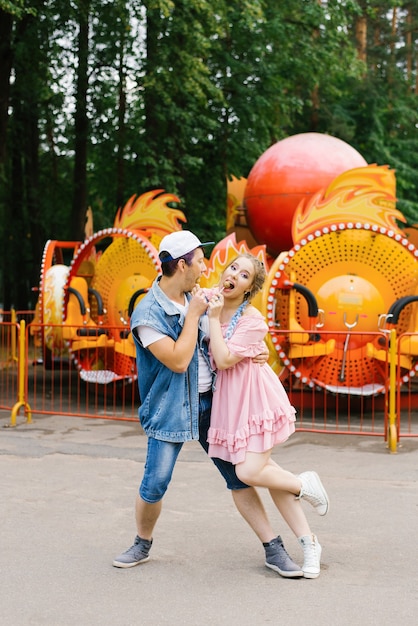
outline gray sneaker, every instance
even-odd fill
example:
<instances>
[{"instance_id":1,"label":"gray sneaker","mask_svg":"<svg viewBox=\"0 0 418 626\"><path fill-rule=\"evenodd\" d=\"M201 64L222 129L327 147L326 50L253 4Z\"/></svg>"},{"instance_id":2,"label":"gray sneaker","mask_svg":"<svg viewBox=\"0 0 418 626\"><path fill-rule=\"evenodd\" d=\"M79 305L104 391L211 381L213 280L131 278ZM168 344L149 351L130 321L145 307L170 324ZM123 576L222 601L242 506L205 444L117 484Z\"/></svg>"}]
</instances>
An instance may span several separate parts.
<instances>
[{"instance_id":1,"label":"gray sneaker","mask_svg":"<svg viewBox=\"0 0 418 626\"><path fill-rule=\"evenodd\" d=\"M282 577L291 578L302 577L304 574L301 568L294 563L288 554L285 548L282 540L280 536L279 536L268 543L262 543L265 549L266 557L265 565L269 568L279 573Z\"/></svg>"},{"instance_id":2,"label":"gray sneaker","mask_svg":"<svg viewBox=\"0 0 418 626\"><path fill-rule=\"evenodd\" d=\"M319 515L323 516L329 511L329 499L320 479L316 472L312 471L308 471L300 474L299 477L302 483L302 488L297 499L303 498L313 506Z\"/></svg>"},{"instance_id":3,"label":"gray sneaker","mask_svg":"<svg viewBox=\"0 0 418 626\"><path fill-rule=\"evenodd\" d=\"M136 536L134 543L128 550L117 557L113 562L113 566L121 568L129 568L149 560L149 551L152 544L152 540L146 540Z\"/></svg>"}]
</instances>

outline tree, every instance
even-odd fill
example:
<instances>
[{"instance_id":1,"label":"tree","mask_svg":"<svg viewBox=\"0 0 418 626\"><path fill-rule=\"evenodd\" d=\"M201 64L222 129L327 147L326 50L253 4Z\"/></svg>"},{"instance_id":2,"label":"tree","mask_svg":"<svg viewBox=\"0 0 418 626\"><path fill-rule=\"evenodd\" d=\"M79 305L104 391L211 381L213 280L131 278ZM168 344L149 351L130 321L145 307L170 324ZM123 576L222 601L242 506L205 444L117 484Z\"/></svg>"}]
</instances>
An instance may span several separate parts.
<instances>
[{"instance_id":1,"label":"tree","mask_svg":"<svg viewBox=\"0 0 418 626\"><path fill-rule=\"evenodd\" d=\"M39 102L42 90L41 78L46 69L38 21L32 14L26 14L16 23L14 49L14 80L10 102L13 112L10 128L11 139L9 143L10 160L8 173L11 182L6 199L5 218L11 222L4 248L5 256L5 271L4 280L7 305L12 303L18 308L27 308L27 294L34 283L34 268L32 260L41 258L42 242L39 179Z\"/></svg>"},{"instance_id":2,"label":"tree","mask_svg":"<svg viewBox=\"0 0 418 626\"><path fill-rule=\"evenodd\" d=\"M418 145L418 129L416 123L417 95L413 87L415 79L411 74L414 54L416 59L416 48L413 44L417 29L411 16L411 2L405 7L403 2L365 0L360 3L361 19L366 22L367 46L365 55L366 65L361 79L347 79L341 100L333 102L322 120L322 129L327 128L332 133L338 129L340 137L346 140L361 152L368 162L387 164L396 170L398 207L410 223L418 222L418 209L416 176Z\"/></svg>"},{"instance_id":3,"label":"tree","mask_svg":"<svg viewBox=\"0 0 418 626\"><path fill-rule=\"evenodd\" d=\"M13 18L10 13L6 13L0 9L0 179L4 179L4 173L3 169L5 164L6 156L6 144L9 100L10 88L10 78L12 66L12 52L11 45Z\"/></svg>"},{"instance_id":4,"label":"tree","mask_svg":"<svg viewBox=\"0 0 418 626\"><path fill-rule=\"evenodd\" d=\"M87 174L88 145L89 135L89 123L87 111L89 50L89 40L90 0L78 0L76 8L76 13L78 21L77 54L76 84L74 126L74 163L72 213L73 235L74 240L84 240L84 233L85 218L88 205Z\"/></svg>"},{"instance_id":5,"label":"tree","mask_svg":"<svg viewBox=\"0 0 418 626\"><path fill-rule=\"evenodd\" d=\"M132 195L160 187L179 196L190 227L203 237L218 239L225 234L226 177L247 176L256 160L271 144L288 135L314 130L338 136L358 149L369 162L387 163L397 170L399 207L411 221L418 221L418 203L416 198L417 136L417 0L115 0L43 0L0 2L0 84L0 185L0 241L3 250L5 274L0 292L7 292L7 301L22 305L38 275L45 239L83 239L86 208L93 207L95 230L111 225L116 210Z\"/></svg>"}]
</instances>

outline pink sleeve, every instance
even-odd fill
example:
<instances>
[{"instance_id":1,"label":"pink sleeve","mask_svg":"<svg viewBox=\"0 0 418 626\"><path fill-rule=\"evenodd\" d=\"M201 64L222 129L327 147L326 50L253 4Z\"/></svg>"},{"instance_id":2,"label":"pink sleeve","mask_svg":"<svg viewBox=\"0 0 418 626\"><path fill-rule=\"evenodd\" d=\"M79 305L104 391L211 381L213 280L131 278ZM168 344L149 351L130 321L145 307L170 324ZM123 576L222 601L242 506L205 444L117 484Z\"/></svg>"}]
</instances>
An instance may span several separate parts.
<instances>
[{"instance_id":1,"label":"pink sleeve","mask_svg":"<svg viewBox=\"0 0 418 626\"><path fill-rule=\"evenodd\" d=\"M241 317L231 338L226 341L230 353L240 357L253 357L260 353L264 346L263 340L267 333L268 329L267 325L262 317L251 315Z\"/></svg>"}]
</instances>

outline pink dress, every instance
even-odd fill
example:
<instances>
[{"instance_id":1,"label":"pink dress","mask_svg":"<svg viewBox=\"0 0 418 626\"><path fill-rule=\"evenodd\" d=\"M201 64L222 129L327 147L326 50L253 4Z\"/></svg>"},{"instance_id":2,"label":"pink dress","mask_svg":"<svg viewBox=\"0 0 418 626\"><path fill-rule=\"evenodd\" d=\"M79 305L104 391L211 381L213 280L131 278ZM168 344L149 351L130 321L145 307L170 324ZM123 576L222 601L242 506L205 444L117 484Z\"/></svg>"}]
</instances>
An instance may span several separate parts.
<instances>
[{"instance_id":1,"label":"pink dress","mask_svg":"<svg viewBox=\"0 0 418 626\"><path fill-rule=\"evenodd\" d=\"M240 317L234 332L230 339L226 341L230 353L244 358L231 368L218 371L212 407L210 427L208 432L209 456L219 458L236 464L245 460L246 451L263 452L284 441L295 431L295 409L291 404L280 380L267 363L261 367L250 359L261 352L264 346L263 340L268 330L266 323L261 316L251 314ZM224 337L228 326L225 324L221 326Z\"/></svg>"}]
</instances>

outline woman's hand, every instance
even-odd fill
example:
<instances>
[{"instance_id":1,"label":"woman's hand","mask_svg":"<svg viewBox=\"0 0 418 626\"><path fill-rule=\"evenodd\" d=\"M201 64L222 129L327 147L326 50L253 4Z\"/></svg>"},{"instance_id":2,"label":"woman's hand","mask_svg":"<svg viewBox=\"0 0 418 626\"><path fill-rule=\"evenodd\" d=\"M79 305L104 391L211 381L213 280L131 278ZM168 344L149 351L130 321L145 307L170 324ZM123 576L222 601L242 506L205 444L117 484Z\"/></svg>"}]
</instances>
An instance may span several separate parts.
<instances>
[{"instance_id":1,"label":"woman's hand","mask_svg":"<svg viewBox=\"0 0 418 626\"><path fill-rule=\"evenodd\" d=\"M214 293L209 300L208 307L208 314L209 318L214 319L219 319L222 310L224 305L224 299L221 293Z\"/></svg>"}]
</instances>

